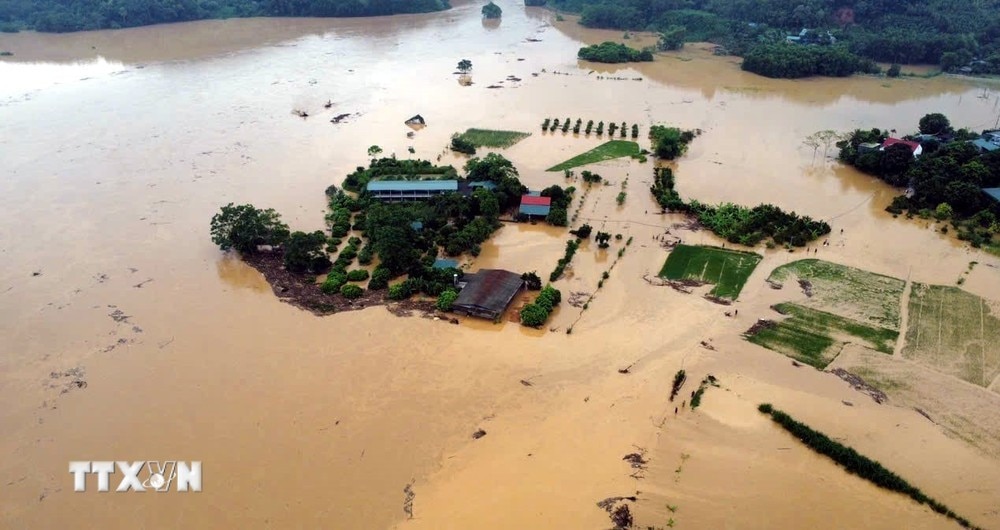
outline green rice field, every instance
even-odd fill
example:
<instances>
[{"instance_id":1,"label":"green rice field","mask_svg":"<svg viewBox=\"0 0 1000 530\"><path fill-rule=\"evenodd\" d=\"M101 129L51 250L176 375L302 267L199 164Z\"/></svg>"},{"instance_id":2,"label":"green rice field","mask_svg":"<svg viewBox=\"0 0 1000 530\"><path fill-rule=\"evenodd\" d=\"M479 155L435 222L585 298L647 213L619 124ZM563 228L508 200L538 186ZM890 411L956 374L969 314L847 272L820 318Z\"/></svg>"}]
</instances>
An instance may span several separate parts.
<instances>
[{"instance_id":1,"label":"green rice field","mask_svg":"<svg viewBox=\"0 0 1000 530\"><path fill-rule=\"evenodd\" d=\"M694 280L713 284L716 286L708 293L721 298L736 299L762 257L755 253L703 246L677 245L670 253L659 275L664 278L672 280Z\"/></svg>"},{"instance_id":2,"label":"green rice field","mask_svg":"<svg viewBox=\"0 0 1000 530\"><path fill-rule=\"evenodd\" d=\"M545 171L563 171L567 169L623 157L640 156L640 148L637 142L621 140L611 140L595 148L574 157L548 169Z\"/></svg>"},{"instance_id":3,"label":"green rice field","mask_svg":"<svg viewBox=\"0 0 1000 530\"><path fill-rule=\"evenodd\" d=\"M507 148L528 137L530 133L514 131L481 129L471 128L458 136L477 147Z\"/></svg>"}]
</instances>

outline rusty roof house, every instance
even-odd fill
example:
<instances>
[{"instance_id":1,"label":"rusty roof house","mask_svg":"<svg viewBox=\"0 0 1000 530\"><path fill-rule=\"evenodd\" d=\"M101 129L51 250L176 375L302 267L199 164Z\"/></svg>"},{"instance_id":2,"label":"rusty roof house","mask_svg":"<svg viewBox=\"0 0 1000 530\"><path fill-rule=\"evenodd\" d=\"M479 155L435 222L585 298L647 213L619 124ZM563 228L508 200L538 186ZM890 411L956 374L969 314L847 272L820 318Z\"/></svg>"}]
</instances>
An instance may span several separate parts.
<instances>
[{"instance_id":1,"label":"rusty roof house","mask_svg":"<svg viewBox=\"0 0 1000 530\"><path fill-rule=\"evenodd\" d=\"M456 312L487 319L495 320L499 318L513 299L524 286L524 282L520 275L509 271L497 269L483 269L473 274L466 274L464 278L465 285L452 307Z\"/></svg>"}]
</instances>

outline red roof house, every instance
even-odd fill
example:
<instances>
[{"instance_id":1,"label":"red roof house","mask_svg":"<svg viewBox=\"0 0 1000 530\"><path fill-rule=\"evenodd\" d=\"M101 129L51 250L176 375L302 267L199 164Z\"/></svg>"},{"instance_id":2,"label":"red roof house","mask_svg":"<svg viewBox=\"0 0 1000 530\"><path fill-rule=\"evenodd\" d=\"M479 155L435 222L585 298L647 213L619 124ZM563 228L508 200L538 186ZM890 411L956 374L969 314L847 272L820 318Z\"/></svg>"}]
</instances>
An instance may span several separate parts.
<instances>
[{"instance_id":1,"label":"red roof house","mask_svg":"<svg viewBox=\"0 0 1000 530\"><path fill-rule=\"evenodd\" d=\"M885 140L881 147L883 151L889 147L899 144L906 145L913 154L914 158L918 156L922 153L922 146L918 142L899 139L890 137Z\"/></svg>"},{"instance_id":2,"label":"red roof house","mask_svg":"<svg viewBox=\"0 0 1000 530\"><path fill-rule=\"evenodd\" d=\"M520 213L531 216L546 216L549 214L551 207L551 197L546 197L528 194L530 195L523 195L521 201L519 211Z\"/></svg>"}]
</instances>

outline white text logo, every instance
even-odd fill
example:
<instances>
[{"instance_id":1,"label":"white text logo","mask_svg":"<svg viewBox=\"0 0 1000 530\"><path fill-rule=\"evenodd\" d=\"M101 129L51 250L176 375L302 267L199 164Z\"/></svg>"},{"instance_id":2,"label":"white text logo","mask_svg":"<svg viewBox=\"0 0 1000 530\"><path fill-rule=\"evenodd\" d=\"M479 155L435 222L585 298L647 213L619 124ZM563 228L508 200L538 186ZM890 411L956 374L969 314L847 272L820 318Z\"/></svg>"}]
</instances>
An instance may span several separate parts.
<instances>
[{"instance_id":1,"label":"white text logo","mask_svg":"<svg viewBox=\"0 0 1000 530\"><path fill-rule=\"evenodd\" d=\"M200 492L202 488L201 461L188 462L178 461L70 461L68 470L73 476L75 492L86 491L87 475L97 475L97 492L110 492L111 476L120 473L122 477L115 490L116 492L135 491L141 492L149 490L162 492L171 490L171 485L175 484L175 491L191 491Z\"/></svg>"}]
</instances>

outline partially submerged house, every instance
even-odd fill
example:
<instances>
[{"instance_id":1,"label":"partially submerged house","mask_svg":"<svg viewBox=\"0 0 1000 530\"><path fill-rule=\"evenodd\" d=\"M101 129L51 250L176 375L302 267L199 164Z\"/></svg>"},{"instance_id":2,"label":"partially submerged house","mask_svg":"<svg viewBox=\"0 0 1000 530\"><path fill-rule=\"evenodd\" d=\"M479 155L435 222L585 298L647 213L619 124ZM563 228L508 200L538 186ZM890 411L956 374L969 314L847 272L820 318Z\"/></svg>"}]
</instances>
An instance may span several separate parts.
<instances>
[{"instance_id":1,"label":"partially submerged house","mask_svg":"<svg viewBox=\"0 0 1000 530\"><path fill-rule=\"evenodd\" d=\"M810 45L834 45L837 41L830 31L822 32L804 28L796 35L790 35L786 37L786 42L795 44Z\"/></svg>"},{"instance_id":2,"label":"partially submerged house","mask_svg":"<svg viewBox=\"0 0 1000 530\"><path fill-rule=\"evenodd\" d=\"M882 151L894 145L901 144L907 146L910 150L914 157L918 157L923 152L923 148L920 143L913 141L889 137L883 142L880 149Z\"/></svg>"},{"instance_id":3,"label":"partially submerged house","mask_svg":"<svg viewBox=\"0 0 1000 530\"><path fill-rule=\"evenodd\" d=\"M524 287L524 282L519 274L499 269L483 269L475 273L465 275L463 280L465 284L452 307L454 311L462 314L495 320L499 318L510 304L513 299Z\"/></svg>"},{"instance_id":4,"label":"partially submerged house","mask_svg":"<svg viewBox=\"0 0 1000 530\"><path fill-rule=\"evenodd\" d=\"M985 153L1000 150L1000 143L994 143L990 141L984 137L971 141L971 144L981 153Z\"/></svg>"},{"instance_id":5,"label":"partially submerged house","mask_svg":"<svg viewBox=\"0 0 1000 530\"><path fill-rule=\"evenodd\" d=\"M421 115L417 114L404 122L406 125L415 126L425 126L426 124L425 119Z\"/></svg>"},{"instance_id":6,"label":"partially submerged house","mask_svg":"<svg viewBox=\"0 0 1000 530\"><path fill-rule=\"evenodd\" d=\"M528 216L528 218L539 217L545 218L550 213L551 207L551 197L543 197L537 194L527 194L522 196L519 208L519 213Z\"/></svg>"},{"instance_id":7,"label":"partially submerged house","mask_svg":"<svg viewBox=\"0 0 1000 530\"><path fill-rule=\"evenodd\" d=\"M458 192L458 180L379 180L369 182L366 187L367 192L374 198L384 202L395 202L421 200L425 200L438 195Z\"/></svg>"}]
</instances>

